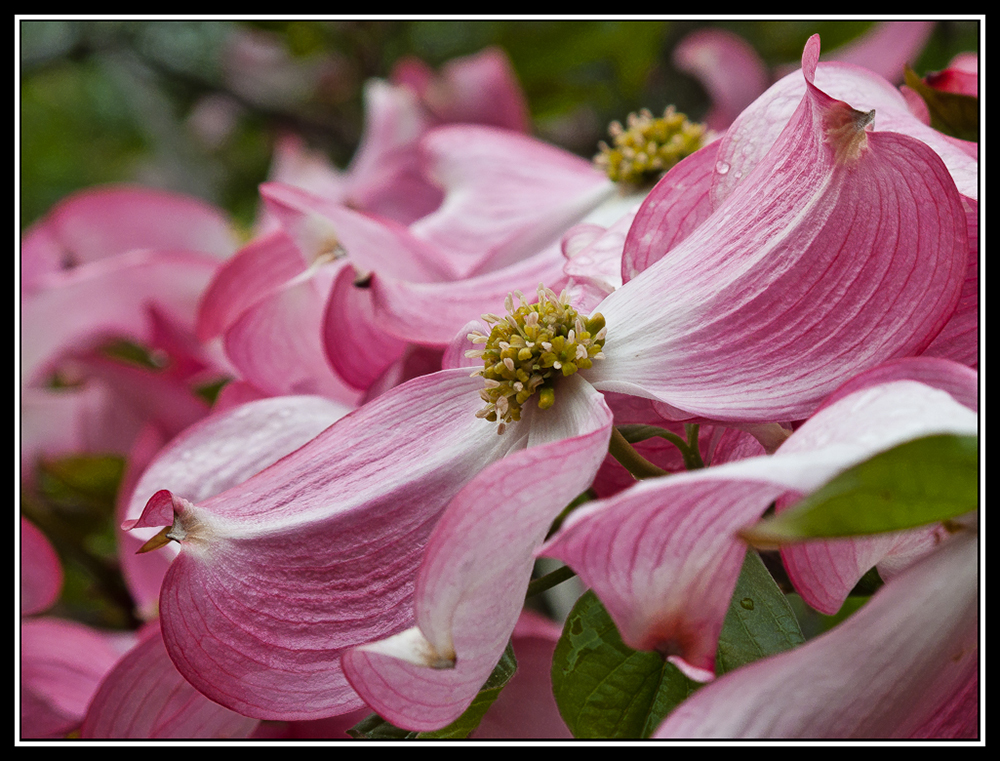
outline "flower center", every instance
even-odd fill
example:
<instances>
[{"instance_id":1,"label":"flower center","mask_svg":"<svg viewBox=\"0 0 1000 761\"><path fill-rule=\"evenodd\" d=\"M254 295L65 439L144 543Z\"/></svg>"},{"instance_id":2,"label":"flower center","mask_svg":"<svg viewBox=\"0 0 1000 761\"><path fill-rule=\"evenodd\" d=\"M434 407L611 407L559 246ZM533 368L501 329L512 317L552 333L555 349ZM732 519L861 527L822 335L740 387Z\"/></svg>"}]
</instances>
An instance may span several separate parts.
<instances>
[{"instance_id":1,"label":"flower center","mask_svg":"<svg viewBox=\"0 0 1000 761\"><path fill-rule=\"evenodd\" d=\"M706 131L705 125L689 121L683 113L676 112L673 106L667 106L662 117L654 118L649 110L643 109L637 114L631 113L627 120L627 130L617 121L611 123L609 133L613 142L612 148L602 140L599 145L600 151L594 158L595 164L613 181L639 185L657 179L659 174L668 170L685 157L695 152L702 147Z\"/></svg>"},{"instance_id":2,"label":"flower center","mask_svg":"<svg viewBox=\"0 0 1000 761\"><path fill-rule=\"evenodd\" d=\"M565 290L560 296L539 284L537 303L528 304L520 292L509 295L504 303L508 313L504 318L491 314L482 315L483 319L492 329L488 336L476 331L467 336L474 344L485 344L484 348L468 351L465 356L483 358L484 368L472 374L484 377L485 387L480 393L487 406L476 412L476 416L498 424L498 433L503 433L507 424L520 420L523 406L537 392L539 409L547 409L553 405L556 379L592 366L593 360L602 358L606 332L604 317L599 312L584 320L570 305ZM520 303L514 308L515 295Z\"/></svg>"}]
</instances>

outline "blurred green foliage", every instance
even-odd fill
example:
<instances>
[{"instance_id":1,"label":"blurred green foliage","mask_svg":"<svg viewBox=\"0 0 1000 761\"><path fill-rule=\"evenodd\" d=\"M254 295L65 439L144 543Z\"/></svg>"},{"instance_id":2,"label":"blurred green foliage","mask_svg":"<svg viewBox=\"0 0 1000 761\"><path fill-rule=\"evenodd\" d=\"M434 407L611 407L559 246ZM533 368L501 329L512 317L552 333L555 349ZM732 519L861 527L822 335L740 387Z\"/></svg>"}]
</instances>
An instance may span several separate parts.
<instances>
[{"instance_id":1,"label":"blurred green foliage","mask_svg":"<svg viewBox=\"0 0 1000 761\"><path fill-rule=\"evenodd\" d=\"M674 68L669 55L680 39L701 25L721 26L744 36L770 66L796 62L810 33L820 32L826 51L863 33L872 22L834 21L718 21L524 20L143 21L27 20L20 21L21 226L28 226L68 192L101 182L137 182L192 193L227 208L240 222L249 223L257 206L257 184L266 178L275 133L281 129L298 131L341 167L349 161L362 131L362 85L370 77L387 77L398 60L414 55L434 67L494 44L506 50L527 94L536 134L583 155L592 156L609 123L645 106L657 113L670 103L697 119L710 105L699 83ZM955 53L978 48L978 26L976 21L940 21L915 70L920 74L943 68ZM258 37L257 57L233 64L233 44L251 34ZM269 74L261 92L247 91L239 81L255 65Z\"/></svg>"}]
</instances>

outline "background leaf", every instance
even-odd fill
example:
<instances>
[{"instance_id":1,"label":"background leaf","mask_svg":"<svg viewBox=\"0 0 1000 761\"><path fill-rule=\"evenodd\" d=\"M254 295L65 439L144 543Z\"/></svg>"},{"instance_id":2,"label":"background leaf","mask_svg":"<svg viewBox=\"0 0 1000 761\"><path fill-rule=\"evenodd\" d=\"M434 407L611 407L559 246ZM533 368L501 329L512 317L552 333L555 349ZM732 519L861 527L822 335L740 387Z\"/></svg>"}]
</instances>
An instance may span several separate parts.
<instances>
[{"instance_id":1,"label":"background leaf","mask_svg":"<svg viewBox=\"0 0 1000 761\"><path fill-rule=\"evenodd\" d=\"M975 142L979 140L979 99L971 96L944 91L930 86L908 67L905 72L905 84L918 93L927 105L931 120L931 126L948 135L961 139Z\"/></svg>"}]
</instances>

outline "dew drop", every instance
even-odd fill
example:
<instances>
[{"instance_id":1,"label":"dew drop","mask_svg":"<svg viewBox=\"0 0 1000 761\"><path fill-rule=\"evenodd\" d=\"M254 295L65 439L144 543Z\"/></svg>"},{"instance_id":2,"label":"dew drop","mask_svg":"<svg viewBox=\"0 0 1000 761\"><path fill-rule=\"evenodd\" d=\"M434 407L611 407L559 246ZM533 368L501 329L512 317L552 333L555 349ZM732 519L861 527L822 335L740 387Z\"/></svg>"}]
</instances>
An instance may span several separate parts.
<instances>
[{"instance_id":1,"label":"dew drop","mask_svg":"<svg viewBox=\"0 0 1000 761\"><path fill-rule=\"evenodd\" d=\"M728 173L730 169L730 166L727 162L721 161L717 163L715 168L717 173L721 175L724 175Z\"/></svg>"},{"instance_id":2,"label":"dew drop","mask_svg":"<svg viewBox=\"0 0 1000 761\"><path fill-rule=\"evenodd\" d=\"M740 602L741 607L747 610L754 610L754 605L752 598L743 598Z\"/></svg>"}]
</instances>

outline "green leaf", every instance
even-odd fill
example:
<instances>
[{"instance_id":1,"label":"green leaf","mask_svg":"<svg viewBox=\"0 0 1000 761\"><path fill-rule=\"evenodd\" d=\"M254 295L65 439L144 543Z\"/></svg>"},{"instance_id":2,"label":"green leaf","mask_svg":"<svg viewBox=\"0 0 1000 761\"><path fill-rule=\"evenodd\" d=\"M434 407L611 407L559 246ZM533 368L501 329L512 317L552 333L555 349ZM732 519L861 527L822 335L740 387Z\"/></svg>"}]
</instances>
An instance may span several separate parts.
<instances>
[{"instance_id":1,"label":"green leaf","mask_svg":"<svg viewBox=\"0 0 1000 761\"><path fill-rule=\"evenodd\" d=\"M750 550L746 555L720 635L716 661L716 671L719 675L762 658L791 649L806 641L790 604L766 568L756 551Z\"/></svg>"},{"instance_id":2,"label":"green leaf","mask_svg":"<svg viewBox=\"0 0 1000 761\"><path fill-rule=\"evenodd\" d=\"M577 602L567 620L553 657L552 675L554 695L564 721L575 737L619 739L647 737L670 711L699 686L656 653L635 651L625 645L609 615L594 593L588 590Z\"/></svg>"},{"instance_id":3,"label":"green leaf","mask_svg":"<svg viewBox=\"0 0 1000 761\"><path fill-rule=\"evenodd\" d=\"M656 653L636 651L625 645L608 613L593 592L587 592L576 604L568 618L553 658L553 689L562 717L575 737L619 739L648 737L669 713L700 686ZM756 553L752 551L747 554L720 636L716 667L720 674L759 659L791 648L805 641L788 603Z\"/></svg>"},{"instance_id":4,"label":"green leaf","mask_svg":"<svg viewBox=\"0 0 1000 761\"><path fill-rule=\"evenodd\" d=\"M792 509L760 522L743 534L746 539L756 545L789 543L813 538L864 535L906 529L959 517L978 509L978 438L973 436L938 435L906 442L845 471Z\"/></svg>"},{"instance_id":5,"label":"green leaf","mask_svg":"<svg viewBox=\"0 0 1000 761\"><path fill-rule=\"evenodd\" d=\"M516 671L517 665L512 645L510 642L493 671L469 707L462 715L451 724L441 729L428 732L413 732L396 727L376 714L372 714L347 731L355 739L458 739L465 738L476 729L489 707L495 702L501 691Z\"/></svg>"},{"instance_id":6,"label":"green leaf","mask_svg":"<svg viewBox=\"0 0 1000 761\"><path fill-rule=\"evenodd\" d=\"M418 737L419 733L398 728L375 713L372 713L353 727L347 730L347 734L356 739L381 740L391 740L414 739Z\"/></svg>"},{"instance_id":7,"label":"green leaf","mask_svg":"<svg viewBox=\"0 0 1000 761\"><path fill-rule=\"evenodd\" d=\"M117 455L74 455L42 461L39 466L39 474L43 482L43 491L48 497L65 501L73 500L113 506L124 469L124 459Z\"/></svg>"},{"instance_id":8,"label":"green leaf","mask_svg":"<svg viewBox=\"0 0 1000 761\"><path fill-rule=\"evenodd\" d=\"M798 594L790 593L786 597L802 628L803 633L807 640L811 639L830 630L841 623L858 610L871 598L867 596L849 596L836 614L832 615L826 615L818 612L807 605Z\"/></svg>"},{"instance_id":9,"label":"green leaf","mask_svg":"<svg viewBox=\"0 0 1000 761\"><path fill-rule=\"evenodd\" d=\"M904 75L906 85L919 94L927 105L930 115L932 127L948 135L970 141L979 141L979 107L978 98L966 95L940 90L929 85L907 66Z\"/></svg>"}]
</instances>

